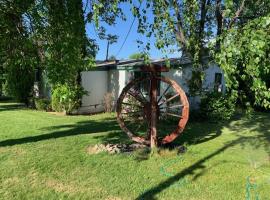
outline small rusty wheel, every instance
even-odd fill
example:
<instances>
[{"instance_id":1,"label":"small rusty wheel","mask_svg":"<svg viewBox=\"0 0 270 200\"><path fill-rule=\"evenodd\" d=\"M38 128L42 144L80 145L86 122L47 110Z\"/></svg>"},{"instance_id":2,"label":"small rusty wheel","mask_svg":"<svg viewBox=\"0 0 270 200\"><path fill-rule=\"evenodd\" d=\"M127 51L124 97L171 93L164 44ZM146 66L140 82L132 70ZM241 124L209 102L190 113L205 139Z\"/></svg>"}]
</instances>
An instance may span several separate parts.
<instances>
[{"instance_id":1,"label":"small rusty wheel","mask_svg":"<svg viewBox=\"0 0 270 200\"><path fill-rule=\"evenodd\" d=\"M123 90L117 102L117 119L119 124L122 129L133 141L149 145L150 143L150 136L151 116L152 112L150 100L150 86L154 80L158 82L158 95L156 101L157 102L156 107L156 123L158 144L164 144L172 142L174 139L182 133L188 120L189 114L189 104L185 93L175 81L165 77L150 76L146 78L136 79L130 82Z\"/></svg>"}]
</instances>

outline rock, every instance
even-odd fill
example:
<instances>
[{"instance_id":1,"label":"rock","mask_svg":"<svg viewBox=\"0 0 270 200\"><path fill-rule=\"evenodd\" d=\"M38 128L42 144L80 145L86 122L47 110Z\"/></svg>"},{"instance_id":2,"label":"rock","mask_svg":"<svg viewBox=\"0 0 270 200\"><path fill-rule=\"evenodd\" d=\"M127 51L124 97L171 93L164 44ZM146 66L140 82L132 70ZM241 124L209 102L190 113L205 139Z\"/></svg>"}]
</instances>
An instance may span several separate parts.
<instances>
[{"instance_id":1,"label":"rock","mask_svg":"<svg viewBox=\"0 0 270 200\"><path fill-rule=\"evenodd\" d=\"M178 149L178 153L182 154L186 152L187 150L188 149L184 146L179 146Z\"/></svg>"},{"instance_id":2,"label":"rock","mask_svg":"<svg viewBox=\"0 0 270 200\"><path fill-rule=\"evenodd\" d=\"M149 148L148 146L141 144L137 144L135 143L130 145L124 144L97 144L93 146L89 146L87 149L87 152L90 154L95 154L103 152L107 152L111 154L128 153L132 152L133 151L138 149L142 149Z\"/></svg>"},{"instance_id":3,"label":"rock","mask_svg":"<svg viewBox=\"0 0 270 200\"><path fill-rule=\"evenodd\" d=\"M114 152L117 153L121 153L121 149L117 148L115 148Z\"/></svg>"},{"instance_id":4,"label":"rock","mask_svg":"<svg viewBox=\"0 0 270 200\"><path fill-rule=\"evenodd\" d=\"M134 144L129 145L129 148L133 150L141 149L148 148L146 145L134 143Z\"/></svg>"}]
</instances>

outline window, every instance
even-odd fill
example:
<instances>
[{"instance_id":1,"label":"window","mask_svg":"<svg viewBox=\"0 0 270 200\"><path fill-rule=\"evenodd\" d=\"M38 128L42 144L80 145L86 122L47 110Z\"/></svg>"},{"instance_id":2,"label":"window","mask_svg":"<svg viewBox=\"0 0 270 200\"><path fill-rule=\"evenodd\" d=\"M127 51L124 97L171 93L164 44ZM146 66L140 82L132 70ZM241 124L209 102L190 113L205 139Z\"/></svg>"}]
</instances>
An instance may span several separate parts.
<instances>
[{"instance_id":1,"label":"window","mask_svg":"<svg viewBox=\"0 0 270 200\"><path fill-rule=\"evenodd\" d=\"M215 73L214 87L214 91L218 92L222 92L222 73Z\"/></svg>"}]
</instances>

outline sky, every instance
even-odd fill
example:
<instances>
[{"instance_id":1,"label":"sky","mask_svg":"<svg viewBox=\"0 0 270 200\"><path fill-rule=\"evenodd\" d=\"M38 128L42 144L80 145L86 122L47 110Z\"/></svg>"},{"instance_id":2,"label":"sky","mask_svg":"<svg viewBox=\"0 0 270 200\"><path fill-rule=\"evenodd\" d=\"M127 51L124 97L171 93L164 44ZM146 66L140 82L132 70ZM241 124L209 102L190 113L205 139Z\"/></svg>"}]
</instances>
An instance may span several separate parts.
<instances>
[{"instance_id":1,"label":"sky","mask_svg":"<svg viewBox=\"0 0 270 200\"><path fill-rule=\"evenodd\" d=\"M126 3L121 5L122 8L126 16L127 20L125 21L118 19L115 26L105 26L108 34L115 34L119 36L118 41L110 46L109 52L109 56L116 56L117 59L127 59L131 54L140 52L142 50L138 49L136 40L148 41L146 37L142 35L137 33L137 27L138 23L137 18L133 25L130 33L121 51L119 52L120 48L122 45L128 32L134 18L131 12L131 8L129 4ZM87 34L90 38L95 39L99 47L99 50L96 57L97 60L106 60L106 53L107 41L99 39L95 30L95 25L87 23L86 30ZM170 57L177 57L181 54L177 53L164 55L164 54L154 46L155 38L150 39L151 48L149 52L151 59L157 59L162 58L167 56ZM148 18L152 18L151 14L149 14Z\"/></svg>"}]
</instances>

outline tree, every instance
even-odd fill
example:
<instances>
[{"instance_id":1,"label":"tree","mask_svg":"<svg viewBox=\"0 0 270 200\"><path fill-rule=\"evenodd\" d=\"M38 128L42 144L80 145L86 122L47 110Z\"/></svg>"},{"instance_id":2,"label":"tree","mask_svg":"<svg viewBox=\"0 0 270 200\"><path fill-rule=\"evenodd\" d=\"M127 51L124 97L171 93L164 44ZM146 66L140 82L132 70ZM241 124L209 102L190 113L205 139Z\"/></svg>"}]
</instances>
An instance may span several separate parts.
<instances>
[{"instance_id":1,"label":"tree","mask_svg":"<svg viewBox=\"0 0 270 200\"><path fill-rule=\"evenodd\" d=\"M129 58L132 59L143 59L144 58L144 54L142 53L134 53L130 55Z\"/></svg>"},{"instance_id":2,"label":"tree","mask_svg":"<svg viewBox=\"0 0 270 200\"><path fill-rule=\"evenodd\" d=\"M48 52L47 52L49 56L46 57L47 61L47 65L48 77L52 85L63 84L67 83L72 84L76 84L77 77L81 67L84 65L83 58L86 54L86 44L87 40L84 29L84 23L82 13L82 3L78 1L70 0L72 1L56 0L47 0L46 5L48 9L48 21L49 25L46 29L47 31L47 35L46 39Z\"/></svg>"},{"instance_id":3,"label":"tree","mask_svg":"<svg viewBox=\"0 0 270 200\"><path fill-rule=\"evenodd\" d=\"M31 96L34 80L34 69L37 63L35 55L35 49L31 39L30 39L24 19L24 15L27 10L32 3L32 1L18 2L3 1L0 5L0 18L1 16L0 29L1 52L2 60L2 69L6 74L7 88L10 94L14 96L18 100L27 104L29 104L29 97Z\"/></svg>"},{"instance_id":4,"label":"tree","mask_svg":"<svg viewBox=\"0 0 270 200\"><path fill-rule=\"evenodd\" d=\"M215 41L215 50L217 53L220 49L220 43L222 42L219 37L224 34L233 27L239 27L243 26L251 20L260 16L263 16L269 13L270 3L268 0L256 0L252 1L240 0L180 0L157 0L135 1L128 1L133 4L132 12L134 16L138 18L138 32L147 36L156 38L155 44L158 49L166 49L170 46L178 45L179 49L185 54L189 56L193 63L193 71L190 83L193 86L189 88L195 93L202 89L202 81L204 77L203 72L206 67L207 69L207 64L204 60L205 56L209 56L209 43ZM114 1L110 4L105 0L95 0L92 4L94 14L94 18L97 24L105 19L113 13L115 13L114 21L117 16L123 19L120 5L123 1ZM145 45L145 50L150 50L150 43L145 44L141 41L137 41L139 45ZM108 24L114 24L110 19ZM154 20L148 15L153 15ZM138 1L140 4L138 7Z\"/></svg>"},{"instance_id":5,"label":"tree","mask_svg":"<svg viewBox=\"0 0 270 200\"><path fill-rule=\"evenodd\" d=\"M245 106L249 105L257 107L263 107L266 109L270 109L270 16L266 16L250 21L242 27L237 29L235 28L231 29L227 34L223 36L222 40L220 53L216 56L218 62L224 71L226 79L226 86L233 96L238 99L239 103Z\"/></svg>"},{"instance_id":6,"label":"tree","mask_svg":"<svg viewBox=\"0 0 270 200\"><path fill-rule=\"evenodd\" d=\"M3 96L3 85L5 81L4 76L4 71L2 66L0 62L0 96Z\"/></svg>"},{"instance_id":7,"label":"tree","mask_svg":"<svg viewBox=\"0 0 270 200\"><path fill-rule=\"evenodd\" d=\"M5 82L4 74L5 74L4 68L3 63L4 65L4 58L3 60L4 55L3 48L2 44L0 44L0 96L3 96L3 86Z\"/></svg>"},{"instance_id":8,"label":"tree","mask_svg":"<svg viewBox=\"0 0 270 200\"><path fill-rule=\"evenodd\" d=\"M177 44L181 51L188 55L193 62L193 72L189 84L191 92L195 93L201 89L203 77L203 70L208 66L204 61L204 56L209 55L209 50L212 50L212 59L218 58L217 61L225 72L227 91L243 105L249 104L260 107L269 108L269 47L269 29L268 22L270 10L270 1L266 0L255 0L251 1L243 0L192 0L188 1L182 0L147 0L144 7L133 6L133 13L138 19L139 23L137 31L150 37L154 36L156 39L156 47L160 49L166 49L168 46ZM154 20L148 20L149 12L154 16ZM146 44L146 49L149 49L150 44ZM143 42L138 41L140 45Z\"/></svg>"},{"instance_id":9,"label":"tree","mask_svg":"<svg viewBox=\"0 0 270 200\"><path fill-rule=\"evenodd\" d=\"M92 41L87 38L85 30L85 25L83 7L81 1L73 0L65 1L67 0L46 0L46 6L48 9L48 27L46 27L48 35L46 38L47 46L47 52L48 56L46 57L47 63L46 69L48 73L49 82L53 85L53 102L58 102L60 108L63 108L66 112L70 113L72 109L76 109L79 105L80 100L84 94L83 89L80 84L81 80L80 74L84 70L92 66L95 52L95 46ZM67 103L74 106L66 106ZM54 99L55 97L60 97L60 99ZM64 96L63 92L67 92ZM65 109L69 108L68 111Z\"/></svg>"},{"instance_id":10,"label":"tree","mask_svg":"<svg viewBox=\"0 0 270 200\"><path fill-rule=\"evenodd\" d=\"M87 17L87 21L90 23L95 23L95 24L94 28L98 35L99 39L107 41L106 56L105 60L109 60L109 46L117 42L118 38L118 36L114 34L106 33L106 28L105 30L104 26L100 25L99 20L110 25L114 25L116 20L116 18L121 16L124 21L125 19L122 10L117 6L119 6L118 2L114 1L110 3L111 2L100 0L102 1L96 0L98 1L93 0L95 1L90 1L90 7L89 5L90 10L88 12ZM88 6L88 0L86 6L87 8Z\"/></svg>"},{"instance_id":11,"label":"tree","mask_svg":"<svg viewBox=\"0 0 270 200\"><path fill-rule=\"evenodd\" d=\"M168 48L168 46L177 44L183 53L189 56L193 63L193 71L190 83L192 87L190 87L191 92L201 91L204 69L207 68L207 64L204 60L205 56L209 56L209 43L214 40L216 41L215 48L216 53L220 50L220 41L219 36L234 27L240 27L242 26L255 17L262 16L269 12L270 5L269 1L261 0L253 1L253 3L242 0L229 0L225 1L219 0L199 0L179 1L175 0L167 1L160 0L154 1L148 0L146 4L146 8L141 10L139 17L139 31L144 34L147 31L150 37L153 33L156 39L156 47L160 49ZM152 11L154 18L152 23L147 20L147 14Z\"/></svg>"},{"instance_id":12,"label":"tree","mask_svg":"<svg viewBox=\"0 0 270 200\"><path fill-rule=\"evenodd\" d=\"M96 50L96 47L92 39L86 38L84 13L82 5L82 1L72 0L58 0L54 1L50 0L28 0L23 2L5 0L0 2L0 14L1 18L0 25L0 54L3 61L2 68L7 75L8 88L17 99L26 103L31 95L34 81L34 73L37 69L41 72L45 70L48 74L48 78L53 87L59 84L65 84L78 86L80 82L80 72L85 69L92 66Z\"/></svg>"},{"instance_id":13,"label":"tree","mask_svg":"<svg viewBox=\"0 0 270 200\"><path fill-rule=\"evenodd\" d=\"M167 47L177 45L181 51L189 56L193 63L193 71L191 79L189 82L190 88L194 94L201 89L203 77L203 70L208 66L204 61L204 56L211 56L210 59L215 59L221 66L225 73L228 92L243 105L249 104L260 107L269 108L269 48L269 30L268 21L270 10L270 1L266 0L203 0L152 0L140 1L140 6L136 0L129 2L133 4L132 12L134 16L138 18L138 32L147 36L156 38L156 47L160 49L167 49ZM109 6L107 0L98 0L99 4L93 4L94 10L98 10L98 13L106 9L119 14L114 16L121 16L121 8L119 4L126 1L114 1ZM150 50L150 43L145 44L141 41L137 41L139 45L145 45L146 50ZM96 15L94 19L97 21L104 19ZM152 13L153 19L148 17Z\"/></svg>"}]
</instances>

